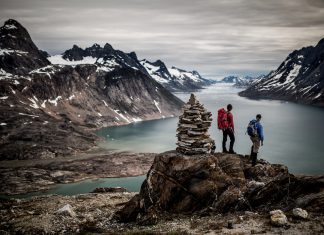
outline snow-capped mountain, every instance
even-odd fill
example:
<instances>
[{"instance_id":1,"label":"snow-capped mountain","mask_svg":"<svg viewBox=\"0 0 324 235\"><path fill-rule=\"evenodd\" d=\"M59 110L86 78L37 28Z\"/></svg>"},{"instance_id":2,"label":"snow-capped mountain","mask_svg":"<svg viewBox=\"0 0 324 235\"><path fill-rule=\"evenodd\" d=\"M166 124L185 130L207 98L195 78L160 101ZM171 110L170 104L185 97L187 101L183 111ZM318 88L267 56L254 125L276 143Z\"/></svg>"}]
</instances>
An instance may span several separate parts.
<instances>
[{"instance_id":1,"label":"snow-capped mountain","mask_svg":"<svg viewBox=\"0 0 324 235\"><path fill-rule=\"evenodd\" d=\"M122 125L138 121L168 117L178 115L183 103L160 84L151 78L137 59L135 53L128 54L113 49L108 43L103 49L98 44L84 50L75 46L60 56L48 57L47 53L39 50L30 37L26 29L15 20L8 20L0 30L0 137L0 159L34 158L59 156L90 148L94 143L97 137L85 128L99 128L105 126Z\"/></svg>"},{"instance_id":2,"label":"snow-capped mountain","mask_svg":"<svg viewBox=\"0 0 324 235\"><path fill-rule=\"evenodd\" d=\"M324 106L324 39L321 39L315 47L313 46L305 47L299 50L293 51L277 69L273 71L263 78L259 80L246 90L240 93L240 95L253 98L260 98L277 99L297 102L300 103L310 104Z\"/></svg>"},{"instance_id":3,"label":"snow-capped mountain","mask_svg":"<svg viewBox=\"0 0 324 235\"><path fill-rule=\"evenodd\" d=\"M0 44L0 54L1 58L0 63L0 68L9 73L24 74L34 69L46 66L51 63L46 59L47 53L40 50L36 47L26 29L20 25L17 21L13 20L9 20L5 22L4 26L0 27L0 33L1 37Z\"/></svg>"},{"instance_id":4,"label":"snow-capped mountain","mask_svg":"<svg viewBox=\"0 0 324 235\"><path fill-rule=\"evenodd\" d=\"M125 53L119 50L115 50L110 44L106 43L103 48L99 44L95 44L90 47L83 49L75 45L71 49L67 50L61 55L56 55L48 57L48 59L52 64L65 65L95 64L98 70L109 72L117 69L126 68L130 68L135 70L139 70L144 73L148 75L143 67L138 60L135 52Z\"/></svg>"},{"instance_id":5,"label":"snow-capped mountain","mask_svg":"<svg viewBox=\"0 0 324 235\"><path fill-rule=\"evenodd\" d=\"M249 76L245 76L229 75L231 76L227 76L223 78L220 82L223 83L238 83L248 81L250 81L254 79L254 77Z\"/></svg>"},{"instance_id":6,"label":"snow-capped mountain","mask_svg":"<svg viewBox=\"0 0 324 235\"><path fill-rule=\"evenodd\" d=\"M218 82L222 83L226 83L233 84L233 86L240 88L242 88L250 86L257 78L249 76L244 76L230 75L225 77L220 81Z\"/></svg>"},{"instance_id":7,"label":"snow-capped mountain","mask_svg":"<svg viewBox=\"0 0 324 235\"><path fill-rule=\"evenodd\" d=\"M96 44L90 47L83 49L75 45L70 49L66 51L61 55L50 56L48 59L52 64L71 65L90 64L95 64L99 70L107 71L112 71L118 68L130 68L141 71L154 79L170 91L194 91L200 89L213 83L212 81L202 78L198 72L196 71L189 72L175 67L168 68L160 59L155 62L150 62L146 59L139 61L134 51L128 54L118 50L113 49L111 45L107 43L103 48Z\"/></svg>"},{"instance_id":8,"label":"snow-capped mountain","mask_svg":"<svg viewBox=\"0 0 324 235\"><path fill-rule=\"evenodd\" d=\"M145 59L140 61L140 62L146 70L149 75L166 88L171 91L194 91L202 88L209 85L213 84L214 82L210 80L202 78L200 74L196 71L187 71L174 67L169 68L160 60L153 62L149 61Z\"/></svg>"}]
</instances>

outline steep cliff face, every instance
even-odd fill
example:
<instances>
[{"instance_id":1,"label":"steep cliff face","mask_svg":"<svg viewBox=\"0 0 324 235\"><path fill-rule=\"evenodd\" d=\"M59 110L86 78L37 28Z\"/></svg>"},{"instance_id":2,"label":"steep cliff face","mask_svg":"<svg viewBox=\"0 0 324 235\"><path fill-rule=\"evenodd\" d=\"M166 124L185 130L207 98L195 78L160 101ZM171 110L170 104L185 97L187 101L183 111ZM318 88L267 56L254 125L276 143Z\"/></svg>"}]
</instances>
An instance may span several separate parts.
<instances>
[{"instance_id":1,"label":"steep cliff face","mask_svg":"<svg viewBox=\"0 0 324 235\"><path fill-rule=\"evenodd\" d=\"M183 103L148 75L145 69L135 59L134 53L126 54L120 51L115 51L110 45L100 48L95 45L84 52L75 47L64 54L65 58L85 58L83 52L89 57L101 52L100 62L91 64L85 63L55 64L51 64L46 58L46 53L39 50L33 43L27 31L17 22L9 19L0 30L0 38L12 37L12 39L1 41L0 69L0 120L1 146L0 159L29 158L42 156L42 151L47 156L56 156L86 149L94 145L95 136L83 129L87 127L100 127L116 125L122 125L138 121L168 117L178 115ZM11 37L12 30L18 31ZM17 151L12 151L16 145ZM66 61L62 55L60 59Z\"/></svg>"},{"instance_id":2,"label":"steep cliff face","mask_svg":"<svg viewBox=\"0 0 324 235\"><path fill-rule=\"evenodd\" d=\"M277 69L266 76L258 80L250 87L246 90L240 93L240 95L252 98L258 98L277 99L315 105L324 106L324 38L315 46L306 47L295 51L288 55L286 59Z\"/></svg>"}]
</instances>

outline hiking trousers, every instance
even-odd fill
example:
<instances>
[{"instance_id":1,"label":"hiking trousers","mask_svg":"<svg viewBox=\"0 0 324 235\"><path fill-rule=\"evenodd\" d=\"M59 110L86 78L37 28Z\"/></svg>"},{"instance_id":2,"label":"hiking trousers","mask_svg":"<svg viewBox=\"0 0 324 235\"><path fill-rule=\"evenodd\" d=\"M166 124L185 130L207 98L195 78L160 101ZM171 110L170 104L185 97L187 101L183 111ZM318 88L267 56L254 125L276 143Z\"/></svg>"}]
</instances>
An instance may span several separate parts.
<instances>
[{"instance_id":1,"label":"hiking trousers","mask_svg":"<svg viewBox=\"0 0 324 235\"><path fill-rule=\"evenodd\" d=\"M251 137L250 138L253 144L252 151L254 153L258 153L261 143L261 141L258 135Z\"/></svg>"},{"instance_id":2,"label":"hiking trousers","mask_svg":"<svg viewBox=\"0 0 324 235\"><path fill-rule=\"evenodd\" d=\"M223 152L227 150L226 149L227 136L229 136L230 140L230 144L229 151L232 152L234 151L233 148L235 140L234 131L232 129L228 128L224 130L223 131L223 139L222 144Z\"/></svg>"}]
</instances>

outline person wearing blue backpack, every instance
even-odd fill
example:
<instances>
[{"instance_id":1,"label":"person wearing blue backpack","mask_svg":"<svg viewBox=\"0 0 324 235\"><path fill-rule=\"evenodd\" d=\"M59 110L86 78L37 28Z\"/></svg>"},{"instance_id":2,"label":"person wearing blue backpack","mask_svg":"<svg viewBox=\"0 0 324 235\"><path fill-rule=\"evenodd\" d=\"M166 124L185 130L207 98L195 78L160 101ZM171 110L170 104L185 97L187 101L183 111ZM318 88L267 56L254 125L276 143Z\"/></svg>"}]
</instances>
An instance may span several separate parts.
<instances>
[{"instance_id":1,"label":"person wearing blue backpack","mask_svg":"<svg viewBox=\"0 0 324 235\"><path fill-rule=\"evenodd\" d=\"M247 128L247 132L253 144L251 148L251 154L252 166L254 166L256 165L257 157L260 146L260 145L263 146L264 137L263 128L262 124L260 123L261 119L261 114L257 114L256 117L256 119L251 120Z\"/></svg>"}]
</instances>

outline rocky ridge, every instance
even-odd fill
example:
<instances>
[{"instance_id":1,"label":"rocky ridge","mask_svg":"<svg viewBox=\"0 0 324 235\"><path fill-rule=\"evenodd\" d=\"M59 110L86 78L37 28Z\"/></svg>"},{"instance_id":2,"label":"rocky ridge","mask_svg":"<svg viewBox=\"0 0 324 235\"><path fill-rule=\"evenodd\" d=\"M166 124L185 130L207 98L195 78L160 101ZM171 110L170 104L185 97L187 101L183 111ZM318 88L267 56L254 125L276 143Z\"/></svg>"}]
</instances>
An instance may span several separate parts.
<instances>
[{"instance_id":1,"label":"rocky ridge","mask_svg":"<svg viewBox=\"0 0 324 235\"><path fill-rule=\"evenodd\" d=\"M186 92L199 90L216 82L212 80L206 79L201 76L197 71L187 71L173 66L169 68L160 60L153 62L149 61L145 59L140 61L140 62L146 70L151 76L154 79L161 84L166 88L171 91L175 92L180 91L186 91Z\"/></svg>"},{"instance_id":2,"label":"rocky ridge","mask_svg":"<svg viewBox=\"0 0 324 235\"><path fill-rule=\"evenodd\" d=\"M100 53L106 58L114 57L123 62L123 66L112 66L109 70L106 65L92 64L64 65L60 64L54 65L46 58L47 53L40 51L32 41L26 29L15 20L8 20L0 30L0 38L7 38L0 43L0 128L0 159L49 158L71 154L88 149L95 145L97 138L93 133L94 128L117 125L123 125L138 121L177 116L183 103L147 74L145 69L140 70L134 67L132 63L142 67L133 53L128 54L114 50L111 46L107 45L103 48L95 46L86 53ZM73 51L66 53L65 57L77 56L79 49L74 47Z\"/></svg>"},{"instance_id":3,"label":"rocky ridge","mask_svg":"<svg viewBox=\"0 0 324 235\"><path fill-rule=\"evenodd\" d=\"M253 84L247 89L239 93L242 96L253 98L260 98L284 100L289 101L320 106L324 106L324 39L321 39L316 46L305 47L299 50L296 50L289 54L287 58L281 64L278 68Z\"/></svg>"},{"instance_id":4,"label":"rocky ridge","mask_svg":"<svg viewBox=\"0 0 324 235\"><path fill-rule=\"evenodd\" d=\"M242 76L230 75L225 77L220 81L218 82L223 83L233 83L233 86L239 88L246 88L250 86L254 83L259 79L263 77L263 75L256 77L246 76Z\"/></svg>"},{"instance_id":5,"label":"rocky ridge","mask_svg":"<svg viewBox=\"0 0 324 235\"><path fill-rule=\"evenodd\" d=\"M71 49L67 50L61 55L48 56L48 59L54 64L74 65L83 64L95 64L99 69L111 71L117 68L129 67L140 71L151 77L170 91L174 92L177 91L195 91L201 89L214 83L212 80L205 79L196 71L187 71L174 67L169 68L160 60L153 62L151 62L145 59L139 61L135 52L125 53L119 50L115 50L110 44L106 43L103 48L99 44L95 44L90 47L83 49L76 45L74 45Z\"/></svg>"}]
</instances>

